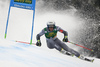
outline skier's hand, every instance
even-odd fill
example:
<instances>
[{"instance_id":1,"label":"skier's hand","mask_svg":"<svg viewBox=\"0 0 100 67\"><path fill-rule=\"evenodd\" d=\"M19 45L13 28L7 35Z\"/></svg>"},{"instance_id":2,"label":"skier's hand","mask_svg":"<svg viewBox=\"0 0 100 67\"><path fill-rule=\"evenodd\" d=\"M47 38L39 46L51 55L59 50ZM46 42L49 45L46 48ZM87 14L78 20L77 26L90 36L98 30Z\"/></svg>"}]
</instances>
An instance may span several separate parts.
<instances>
[{"instance_id":1,"label":"skier's hand","mask_svg":"<svg viewBox=\"0 0 100 67\"><path fill-rule=\"evenodd\" d=\"M38 39L36 45L39 46L41 46L41 41L39 40Z\"/></svg>"},{"instance_id":2,"label":"skier's hand","mask_svg":"<svg viewBox=\"0 0 100 67\"><path fill-rule=\"evenodd\" d=\"M65 36L64 35L63 42L68 42L68 38L69 37Z\"/></svg>"}]
</instances>

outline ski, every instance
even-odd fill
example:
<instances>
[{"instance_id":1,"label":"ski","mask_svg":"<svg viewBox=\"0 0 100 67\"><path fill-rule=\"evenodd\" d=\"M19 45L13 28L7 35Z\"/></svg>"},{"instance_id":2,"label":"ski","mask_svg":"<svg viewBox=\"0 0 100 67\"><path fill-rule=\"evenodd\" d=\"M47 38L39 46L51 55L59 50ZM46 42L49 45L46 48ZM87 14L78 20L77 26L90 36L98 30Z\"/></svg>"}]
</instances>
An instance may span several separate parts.
<instances>
[{"instance_id":1,"label":"ski","mask_svg":"<svg viewBox=\"0 0 100 67\"><path fill-rule=\"evenodd\" d=\"M79 56L78 58L82 60L89 61L90 62L94 62L94 59L89 59L83 56Z\"/></svg>"},{"instance_id":2,"label":"ski","mask_svg":"<svg viewBox=\"0 0 100 67\"><path fill-rule=\"evenodd\" d=\"M86 58L83 60L88 61L93 63L94 61L94 59L90 59Z\"/></svg>"},{"instance_id":3,"label":"ski","mask_svg":"<svg viewBox=\"0 0 100 67\"><path fill-rule=\"evenodd\" d=\"M95 59L90 59L83 57L85 56L82 56L78 57L78 58L85 61L92 62L93 64L94 60ZM69 56L74 57L75 55L68 52L67 52L64 54Z\"/></svg>"},{"instance_id":4,"label":"ski","mask_svg":"<svg viewBox=\"0 0 100 67\"><path fill-rule=\"evenodd\" d=\"M72 57L75 55L68 52L65 53L65 54Z\"/></svg>"}]
</instances>

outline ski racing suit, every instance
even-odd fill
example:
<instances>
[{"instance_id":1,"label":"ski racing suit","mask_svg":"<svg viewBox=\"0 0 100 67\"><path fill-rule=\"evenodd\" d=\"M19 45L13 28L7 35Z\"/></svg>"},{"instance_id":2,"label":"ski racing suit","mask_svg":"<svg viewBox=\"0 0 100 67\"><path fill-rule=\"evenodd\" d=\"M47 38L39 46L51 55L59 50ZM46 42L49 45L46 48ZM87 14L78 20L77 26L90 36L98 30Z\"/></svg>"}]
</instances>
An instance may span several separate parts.
<instances>
[{"instance_id":1,"label":"ski racing suit","mask_svg":"<svg viewBox=\"0 0 100 67\"><path fill-rule=\"evenodd\" d=\"M70 48L64 43L60 41L57 37L57 33L58 31L64 34L64 36L68 36L68 33L59 27L57 26L56 25L53 31L49 31L48 27L44 28L39 34L38 33L36 37L38 41L39 39L40 41L40 37L45 34L47 45L47 47L51 49L55 48L59 51L63 50L62 49L62 48L67 51L73 54L78 57L81 55L76 51Z\"/></svg>"}]
</instances>

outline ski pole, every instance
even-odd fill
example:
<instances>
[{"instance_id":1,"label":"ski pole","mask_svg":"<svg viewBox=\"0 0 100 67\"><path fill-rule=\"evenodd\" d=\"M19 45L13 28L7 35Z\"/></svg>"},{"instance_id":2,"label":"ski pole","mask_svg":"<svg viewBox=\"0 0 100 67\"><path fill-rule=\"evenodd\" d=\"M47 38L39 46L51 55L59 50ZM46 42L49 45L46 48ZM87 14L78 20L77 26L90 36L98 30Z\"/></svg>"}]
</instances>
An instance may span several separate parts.
<instances>
[{"instance_id":1,"label":"ski pole","mask_svg":"<svg viewBox=\"0 0 100 67\"><path fill-rule=\"evenodd\" d=\"M68 41L70 43L83 48L89 50L93 52L94 50L88 48L77 44L72 42Z\"/></svg>"},{"instance_id":2,"label":"ski pole","mask_svg":"<svg viewBox=\"0 0 100 67\"><path fill-rule=\"evenodd\" d=\"M27 42L17 41L16 42L27 44L29 44L31 43ZM35 43L30 44L32 45L37 45Z\"/></svg>"}]
</instances>

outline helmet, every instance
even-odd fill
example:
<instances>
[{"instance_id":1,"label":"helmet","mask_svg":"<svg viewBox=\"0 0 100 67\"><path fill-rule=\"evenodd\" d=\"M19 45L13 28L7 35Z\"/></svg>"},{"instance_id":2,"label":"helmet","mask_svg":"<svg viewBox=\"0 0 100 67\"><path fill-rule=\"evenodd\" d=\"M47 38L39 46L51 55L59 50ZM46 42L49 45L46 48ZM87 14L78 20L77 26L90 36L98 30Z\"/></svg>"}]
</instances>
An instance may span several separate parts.
<instances>
[{"instance_id":1,"label":"helmet","mask_svg":"<svg viewBox=\"0 0 100 67\"><path fill-rule=\"evenodd\" d=\"M48 29L49 27L53 27L54 29L55 25L55 22L48 22L47 25Z\"/></svg>"}]
</instances>

